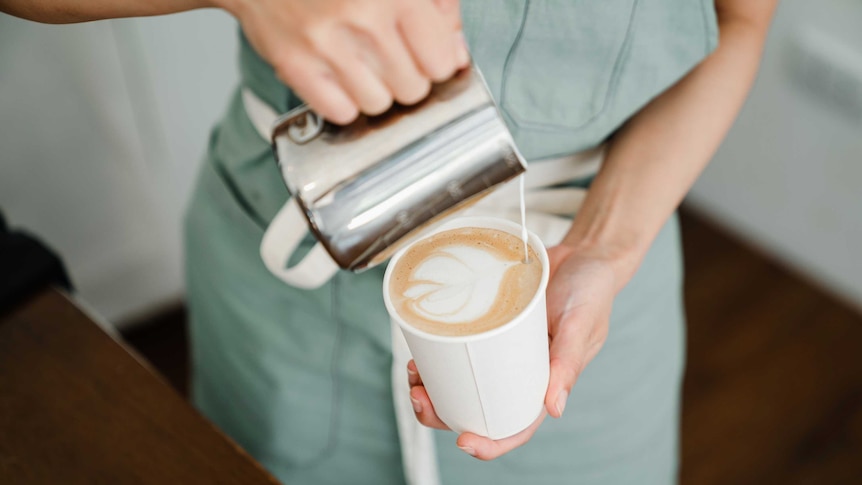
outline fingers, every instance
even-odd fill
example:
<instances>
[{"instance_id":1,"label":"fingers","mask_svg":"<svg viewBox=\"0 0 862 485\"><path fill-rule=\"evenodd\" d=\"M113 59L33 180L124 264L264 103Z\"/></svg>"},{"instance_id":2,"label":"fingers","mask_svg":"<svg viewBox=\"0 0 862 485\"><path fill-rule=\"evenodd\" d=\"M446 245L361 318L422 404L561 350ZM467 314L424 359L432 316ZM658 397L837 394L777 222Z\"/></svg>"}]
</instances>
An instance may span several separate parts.
<instances>
[{"instance_id":1,"label":"fingers","mask_svg":"<svg viewBox=\"0 0 862 485\"><path fill-rule=\"evenodd\" d=\"M423 384L421 377L419 374L414 360L411 359L407 364L408 382L410 387L418 386Z\"/></svg>"},{"instance_id":2,"label":"fingers","mask_svg":"<svg viewBox=\"0 0 862 485\"><path fill-rule=\"evenodd\" d=\"M346 124L354 120L359 115L359 108L352 98L344 90L329 65L318 58L301 51L296 51L282 61L275 61L278 76L284 83L290 85L302 99L306 101L314 110L324 118L338 124Z\"/></svg>"},{"instance_id":3,"label":"fingers","mask_svg":"<svg viewBox=\"0 0 862 485\"><path fill-rule=\"evenodd\" d=\"M545 418L547 413L543 410L540 416L525 430L513 436L499 440L493 440L467 432L460 435L455 444L464 452L481 460L493 460L507 453L524 444L530 440Z\"/></svg>"},{"instance_id":4,"label":"fingers","mask_svg":"<svg viewBox=\"0 0 862 485\"><path fill-rule=\"evenodd\" d=\"M412 359L407 363L408 382L410 386L410 398L418 421L425 426L437 429L448 430L448 426L440 420L436 413L423 385L422 380L414 361Z\"/></svg>"},{"instance_id":5,"label":"fingers","mask_svg":"<svg viewBox=\"0 0 862 485\"><path fill-rule=\"evenodd\" d=\"M455 32L454 37L455 57L458 69L465 67L469 64L470 58L462 30L462 24L460 12L460 4L459 0L434 0L434 3L442 14L447 25Z\"/></svg>"},{"instance_id":6,"label":"fingers","mask_svg":"<svg viewBox=\"0 0 862 485\"><path fill-rule=\"evenodd\" d=\"M459 0L396 0L392 2L373 0L343 0L288 2L277 0L260 0L248 8L234 12L256 51L272 64L280 80L287 84L320 115L333 123L344 124L352 121L362 112L371 115L382 113L395 101L407 105L421 101L428 95L433 81L442 81L451 77L459 67L469 63L469 56L462 42Z\"/></svg>"},{"instance_id":7,"label":"fingers","mask_svg":"<svg viewBox=\"0 0 862 485\"><path fill-rule=\"evenodd\" d=\"M464 36L462 31L458 31L456 35L455 43L457 68L461 69L467 67L470 63L470 55L467 46L466 40Z\"/></svg>"},{"instance_id":8,"label":"fingers","mask_svg":"<svg viewBox=\"0 0 862 485\"><path fill-rule=\"evenodd\" d=\"M564 323L553 338L550 347L550 375L548 389L545 400L546 409L552 417L557 418L562 416L570 393L587 364L597 355L605 341L606 332L597 337L597 329L606 328L606 322L597 321L596 323L591 322L583 325Z\"/></svg>"},{"instance_id":9,"label":"fingers","mask_svg":"<svg viewBox=\"0 0 862 485\"><path fill-rule=\"evenodd\" d=\"M525 430L513 436L499 440L494 440L471 433L462 433L457 440L456 445L470 455L482 460L492 460L528 442L547 415L547 411L543 409L539 417ZM408 381L411 387L410 394L411 401L418 421L425 426L437 429L446 430L451 429L440 420L436 413L424 387L414 361L412 360L407 363Z\"/></svg>"},{"instance_id":10,"label":"fingers","mask_svg":"<svg viewBox=\"0 0 862 485\"><path fill-rule=\"evenodd\" d=\"M592 317L584 312L580 314L573 314L564 312L552 330L552 335L550 349L550 376L548 389L545 400L546 408L551 416L555 418L561 417L565 409L568 397L580 374L588 361L586 352L588 348L590 330L593 328Z\"/></svg>"},{"instance_id":11,"label":"fingers","mask_svg":"<svg viewBox=\"0 0 862 485\"><path fill-rule=\"evenodd\" d=\"M598 353L605 340L607 324L602 318L583 314L579 317L572 318L565 315L552 334L550 349L550 375L548 389L545 399L545 405L548 412L553 418L560 418L565 410L572 389L586 366Z\"/></svg>"},{"instance_id":12,"label":"fingers","mask_svg":"<svg viewBox=\"0 0 862 485\"><path fill-rule=\"evenodd\" d=\"M560 418L565 410L569 395L580 374L580 370L568 363L559 359L551 360L550 376L548 390L545 399L545 408L550 415L555 418Z\"/></svg>"},{"instance_id":13,"label":"fingers","mask_svg":"<svg viewBox=\"0 0 862 485\"><path fill-rule=\"evenodd\" d=\"M583 258L572 248L562 245L549 249L549 259L552 275L546 291L548 326L550 341L550 379L545 401L546 408L551 416L558 418L563 414L572 388L585 367L599 351L607 336L609 319L615 294L612 271L606 264L594 258Z\"/></svg>"},{"instance_id":14,"label":"fingers","mask_svg":"<svg viewBox=\"0 0 862 485\"><path fill-rule=\"evenodd\" d=\"M456 55L455 31L447 25L446 20L441 12L434 4L427 0L420 0L413 2L409 2L410 8L405 8L399 17L399 30L417 65L427 77L434 81L444 81L453 75L458 66ZM450 34L441 36L445 31Z\"/></svg>"},{"instance_id":15,"label":"fingers","mask_svg":"<svg viewBox=\"0 0 862 485\"><path fill-rule=\"evenodd\" d=\"M361 47L364 43L356 42L357 34L345 32L337 41L333 41L331 49L325 52L321 52L326 58L336 74L341 85L361 112L370 115L376 115L384 112L391 106L393 99L390 90L384 83L378 74L369 65L368 59L373 55L367 52L371 49Z\"/></svg>"},{"instance_id":16,"label":"fingers","mask_svg":"<svg viewBox=\"0 0 862 485\"><path fill-rule=\"evenodd\" d=\"M397 30L394 26L391 31L385 32L376 46L379 55L376 61L378 65L377 71L390 91L395 100L404 105L412 105L424 99L428 94L431 88L431 81L420 70L416 65L409 51L401 39Z\"/></svg>"},{"instance_id":17,"label":"fingers","mask_svg":"<svg viewBox=\"0 0 862 485\"><path fill-rule=\"evenodd\" d=\"M444 430L451 429L439 419L425 390L424 386L413 386L410 391L411 402L418 421L425 426L432 428Z\"/></svg>"}]
</instances>

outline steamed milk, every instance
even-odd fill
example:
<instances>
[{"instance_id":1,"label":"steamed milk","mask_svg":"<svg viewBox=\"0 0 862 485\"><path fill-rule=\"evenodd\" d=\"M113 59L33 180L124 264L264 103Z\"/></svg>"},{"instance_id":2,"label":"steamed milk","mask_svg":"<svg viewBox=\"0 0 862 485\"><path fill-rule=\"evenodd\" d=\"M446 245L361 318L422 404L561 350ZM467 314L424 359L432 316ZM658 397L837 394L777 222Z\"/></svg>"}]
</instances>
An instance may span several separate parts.
<instances>
[{"instance_id":1,"label":"steamed milk","mask_svg":"<svg viewBox=\"0 0 862 485\"><path fill-rule=\"evenodd\" d=\"M507 232L488 228L467 227L441 232L414 244L397 263L391 275L389 291L393 305L400 316L409 324L421 330L438 335L454 336L474 334L490 330L511 321L529 304L538 289L542 275L542 265L534 250L529 247L525 264L525 245L520 238Z\"/></svg>"}]
</instances>

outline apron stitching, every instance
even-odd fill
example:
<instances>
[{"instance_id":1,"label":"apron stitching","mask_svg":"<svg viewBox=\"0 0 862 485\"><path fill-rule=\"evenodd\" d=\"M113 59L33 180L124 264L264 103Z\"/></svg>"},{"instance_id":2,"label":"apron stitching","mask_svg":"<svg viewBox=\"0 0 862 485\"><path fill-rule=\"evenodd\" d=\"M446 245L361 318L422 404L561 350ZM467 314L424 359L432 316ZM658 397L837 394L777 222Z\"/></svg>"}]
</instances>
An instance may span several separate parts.
<instances>
[{"instance_id":1,"label":"apron stitching","mask_svg":"<svg viewBox=\"0 0 862 485\"><path fill-rule=\"evenodd\" d=\"M329 425L329 436L323 449L313 458L306 462L292 465L295 469L306 469L316 466L333 455L337 447L338 441L341 385L338 373L344 329L344 321L339 317L337 301L338 285L338 278L333 278L330 292L331 300L331 318L336 324L332 357L330 363L331 391L331 405Z\"/></svg>"},{"instance_id":2,"label":"apron stitching","mask_svg":"<svg viewBox=\"0 0 862 485\"><path fill-rule=\"evenodd\" d=\"M340 317L338 301L339 278L335 276L332 280L330 296L331 296L331 304L332 318L336 323L336 327L333 354L331 362L330 371L332 382L331 414L330 421L330 433L329 442L321 455L321 458L333 454L337 445L338 428L340 405L340 395L341 391L340 387L339 370L341 347L344 330L344 322Z\"/></svg>"},{"instance_id":3,"label":"apron stitching","mask_svg":"<svg viewBox=\"0 0 862 485\"><path fill-rule=\"evenodd\" d=\"M510 69L510 63L519 44L524 31L529 11L530 4L530 0L526 0L520 26L515 38L507 54L503 65L501 85L500 98L500 105L502 106L507 87L508 73Z\"/></svg>"},{"instance_id":4,"label":"apron stitching","mask_svg":"<svg viewBox=\"0 0 862 485\"><path fill-rule=\"evenodd\" d=\"M703 21L704 33L705 54L707 55L711 52L712 36L712 30L710 27L710 23L708 19L707 8L707 1L710 5L714 5L711 1L705 0L701 0L701 16Z\"/></svg>"},{"instance_id":5,"label":"apron stitching","mask_svg":"<svg viewBox=\"0 0 862 485\"><path fill-rule=\"evenodd\" d=\"M618 57L615 62L611 78L608 96L605 97L602 107L599 113L603 113L609 97L613 94L610 92L616 93L622 78L622 74L630 63L627 62L630 56L631 47L637 26L635 20L638 10L639 0L634 0L629 18L629 23L625 38ZM597 113L590 121L594 120L598 115ZM620 127L614 129L614 133L618 131Z\"/></svg>"},{"instance_id":6,"label":"apron stitching","mask_svg":"<svg viewBox=\"0 0 862 485\"><path fill-rule=\"evenodd\" d=\"M244 196L235 182L229 175L224 167L217 161L213 161L212 165L217 175L222 181L225 187L236 202L238 208L254 223L259 226L262 230L266 230L268 224L265 221Z\"/></svg>"},{"instance_id":7,"label":"apron stitching","mask_svg":"<svg viewBox=\"0 0 862 485\"><path fill-rule=\"evenodd\" d=\"M517 35L515 42L507 55L504 65L503 78L500 99L500 106L511 118L514 122L523 127L537 130L554 132L562 128L573 130L581 130L605 113L609 99L616 91L623 65L623 58L629 59L626 55L632 42L635 16L638 8L639 0L634 0L629 15L629 21L623 41L611 72L608 91L603 97L601 105L591 117L576 126L570 126L552 123L535 122L527 120L508 109L505 100L505 88L507 83L510 58L514 53L525 29L530 1L527 0L521 26Z\"/></svg>"}]
</instances>

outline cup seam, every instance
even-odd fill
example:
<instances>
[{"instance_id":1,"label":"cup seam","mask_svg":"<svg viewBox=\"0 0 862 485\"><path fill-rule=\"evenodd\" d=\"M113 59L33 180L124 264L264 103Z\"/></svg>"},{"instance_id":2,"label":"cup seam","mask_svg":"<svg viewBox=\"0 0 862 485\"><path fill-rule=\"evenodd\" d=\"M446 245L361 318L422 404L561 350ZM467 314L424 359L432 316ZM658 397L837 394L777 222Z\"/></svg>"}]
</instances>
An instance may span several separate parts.
<instances>
[{"instance_id":1,"label":"cup seam","mask_svg":"<svg viewBox=\"0 0 862 485\"><path fill-rule=\"evenodd\" d=\"M466 342L465 347L470 368L473 382L477 397L479 401L479 405L482 415L483 422L485 429L485 435L490 436L490 428L488 424L488 420L487 413L479 386L479 383L476 370L473 361L473 357L470 344Z\"/></svg>"}]
</instances>

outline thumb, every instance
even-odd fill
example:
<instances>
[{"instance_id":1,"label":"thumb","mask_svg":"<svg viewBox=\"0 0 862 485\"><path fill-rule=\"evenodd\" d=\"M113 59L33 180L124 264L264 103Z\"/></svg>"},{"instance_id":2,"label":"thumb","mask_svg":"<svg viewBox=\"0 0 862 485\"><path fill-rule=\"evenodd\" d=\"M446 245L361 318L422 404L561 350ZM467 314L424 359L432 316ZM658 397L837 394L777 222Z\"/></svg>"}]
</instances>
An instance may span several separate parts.
<instances>
[{"instance_id":1,"label":"thumb","mask_svg":"<svg viewBox=\"0 0 862 485\"><path fill-rule=\"evenodd\" d=\"M587 363L587 358L589 330L592 326L588 315L580 315L576 318L572 318L564 313L555 327L556 331L553 333L550 348L550 374L548 390L545 400L545 405L549 414L555 418L561 417L572 389Z\"/></svg>"}]
</instances>

